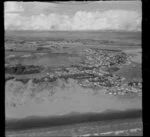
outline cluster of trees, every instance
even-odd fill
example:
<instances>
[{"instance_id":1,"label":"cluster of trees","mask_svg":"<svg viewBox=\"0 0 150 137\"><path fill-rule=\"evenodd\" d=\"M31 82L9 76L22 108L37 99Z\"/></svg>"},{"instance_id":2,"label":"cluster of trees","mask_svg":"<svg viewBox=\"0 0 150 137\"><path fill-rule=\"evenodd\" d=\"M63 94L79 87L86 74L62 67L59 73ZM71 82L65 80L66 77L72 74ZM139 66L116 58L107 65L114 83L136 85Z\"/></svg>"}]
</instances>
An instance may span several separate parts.
<instances>
[{"instance_id":1,"label":"cluster of trees","mask_svg":"<svg viewBox=\"0 0 150 137\"><path fill-rule=\"evenodd\" d=\"M137 81L132 81L128 83L128 86L137 86L142 85L141 82Z\"/></svg>"},{"instance_id":2,"label":"cluster of trees","mask_svg":"<svg viewBox=\"0 0 150 137\"><path fill-rule=\"evenodd\" d=\"M25 84L31 79L27 78L24 78L26 79L16 79L14 80L19 81L23 83L24 84Z\"/></svg>"},{"instance_id":3,"label":"cluster of trees","mask_svg":"<svg viewBox=\"0 0 150 137\"><path fill-rule=\"evenodd\" d=\"M50 51L51 53L51 49L49 48L43 47L39 47L35 50L40 51L47 51L45 52Z\"/></svg>"},{"instance_id":4,"label":"cluster of trees","mask_svg":"<svg viewBox=\"0 0 150 137\"><path fill-rule=\"evenodd\" d=\"M47 82L53 82L57 80L57 78L56 77L52 78L48 77L43 77L41 78L37 79L39 78L34 78L33 81L33 83L38 83L46 81Z\"/></svg>"},{"instance_id":5,"label":"cluster of trees","mask_svg":"<svg viewBox=\"0 0 150 137\"><path fill-rule=\"evenodd\" d=\"M122 64L126 63L127 59L127 55L124 53L122 52L117 54L112 58L110 60L110 65L121 64Z\"/></svg>"},{"instance_id":6,"label":"cluster of trees","mask_svg":"<svg viewBox=\"0 0 150 137\"><path fill-rule=\"evenodd\" d=\"M16 78L14 76L8 76L10 77L5 77L5 83L6 81Z\"/></svg>"},{"instance_id":7,"label":"cluster of trees","mask_svg":"<svg viewBox=\"0 0 150 137\"><path fill-rule=\"evenodd\" d=\"M13 66L9 67L9 66L5 68L5 73L12 74L18 74L16 75L23 74L27 74L40 73L41 71L41 67L40 66L28 65L24 66L20 64L15 65L17 66Z\"/></svg>"}]
</instances>

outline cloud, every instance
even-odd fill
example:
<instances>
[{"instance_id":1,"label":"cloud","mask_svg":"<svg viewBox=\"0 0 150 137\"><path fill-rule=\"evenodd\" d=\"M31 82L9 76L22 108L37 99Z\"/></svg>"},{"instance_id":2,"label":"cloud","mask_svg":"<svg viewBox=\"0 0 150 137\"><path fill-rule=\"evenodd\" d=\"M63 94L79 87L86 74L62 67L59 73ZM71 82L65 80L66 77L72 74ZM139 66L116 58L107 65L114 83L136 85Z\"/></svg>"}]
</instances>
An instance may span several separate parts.
<instances>
[{"instance_id":1,"label":"cloud","mask_svg":"<svg viewBox=\"0 0 150 137\"><path fill-rule=\"evenodd\" d=\"M4 6L5 4L5 13L9 13L12 12L10 13L15 12L20 12L24 11L23 7L20 5L19 6L19 2L5 2Z\"/></svg>"},{"instance_id":2,"label":"cloud","mask_svg":"<svg viewBox=\"0 0 150 137\"><path fill-rule=\"evenodd\" d=\"M48 2L50 3L46 2L26 2L21 4L24 6L25 10L26 11L28 11L24 14L36 14L36 15L40 13L44 13L53 11L53 12L57 10L58 4L52 3Z\"/></svg>"},{"instance_id":3,"label":"cloud","mask_svg":"<svg viewBox=\"0 0 150 137\"><path fill-rule=\"evenodd\" d=\"M19 15L14 17L16 19L12 20L14 19L9 20L9 23L7 22L8 20L6 15L5 22L5 29L10 29L29 30L110 30L108 29L115 30L129 30L137 31L141 30L141 19L142 21L141 13L135 11L119 10L108 10L102 12L98 11L92 12L82 11L78 11L72 16L64 15L53 13L52 13L48 15L41 14L28 17L24 17Z\"/></svg>"},{"instance_id":4,"label":"cloud","mask_svg":"<svg viewBox=\"0 0 150 137\"><path fill-rule=\"evenodd\" d=\"M53 3L48 2L50 3L44 2L45 3L41 2L33 2L35 3L31 2L35 5L34 6L33 8L40 10L44 10L48 8L56 8L57 6L57 4Z\"/></svg>"}]
</instances>

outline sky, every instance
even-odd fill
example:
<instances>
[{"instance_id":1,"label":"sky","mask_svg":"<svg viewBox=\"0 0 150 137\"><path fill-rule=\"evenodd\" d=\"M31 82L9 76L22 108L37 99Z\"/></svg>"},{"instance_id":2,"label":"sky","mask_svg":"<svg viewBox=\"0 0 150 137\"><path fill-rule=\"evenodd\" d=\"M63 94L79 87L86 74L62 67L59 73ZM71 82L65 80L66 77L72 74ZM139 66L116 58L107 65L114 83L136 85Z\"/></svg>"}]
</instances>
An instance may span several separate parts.
<instances>
[{"instance_id":1,"label":"sky","mask_svg":"<svg viewBox=\"0 0 150 137\"><path fill-rule=\"evenodd\" d=\"M5 30L49 30L47 31L54 30L58 30L62 31L65 30L69 31L86 30L116 30L137 31L141 31L142 12L141 1L97 1L91 2L93 1L83 2L46 2L18 2L12 1L10 2L8 1L4 3L4 20Z\"/></svg>"}]
</instances>

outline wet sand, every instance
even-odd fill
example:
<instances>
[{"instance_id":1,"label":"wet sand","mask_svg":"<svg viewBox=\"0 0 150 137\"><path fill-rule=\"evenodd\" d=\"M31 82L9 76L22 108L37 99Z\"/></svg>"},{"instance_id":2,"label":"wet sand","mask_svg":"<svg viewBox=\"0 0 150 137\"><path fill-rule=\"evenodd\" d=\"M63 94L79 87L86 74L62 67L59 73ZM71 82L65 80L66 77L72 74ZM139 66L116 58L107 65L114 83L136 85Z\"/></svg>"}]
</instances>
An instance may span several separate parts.
<instances>
[{"instance_id":1,"label":"wet sand","mask_svg":"<svg viewBox=\"0 0 150 137\"><path fill-rule=\"evenodd\" d=\"M52 96L47 96L46 91L43 93L39 94L39 98L35 98L33 99L29 98L25 99L27 100L25 104L15 107L10 106L6 106L6 119L16 118L19 119L25 118L31 116L41 116L45 117L50 116L62 116L73 112L80 113L86 113L90 112L101 113L108 110L118 110L120 111L130 109L142 109L142 102L141 97L126 98L121 98L111 95L107 95L100 92L100 93L95 94L89 89L82 89L82 92L77 91L73 90L68 92L69 91L58 91Z\"/></svg>"}]
</instances>

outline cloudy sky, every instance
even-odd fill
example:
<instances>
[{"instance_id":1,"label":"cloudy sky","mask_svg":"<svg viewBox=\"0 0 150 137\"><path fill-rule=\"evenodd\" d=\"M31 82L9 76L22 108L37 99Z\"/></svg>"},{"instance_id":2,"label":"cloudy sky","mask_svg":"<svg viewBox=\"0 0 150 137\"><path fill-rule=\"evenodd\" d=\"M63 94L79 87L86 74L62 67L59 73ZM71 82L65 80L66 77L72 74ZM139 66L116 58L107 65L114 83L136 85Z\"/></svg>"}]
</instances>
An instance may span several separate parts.
<instances>
[{"instance_id":1,"label":"cloudy sky","mask_svg":"<svg viewBox=\"0 0 150 137\"><path fill-rule=\"evenodd\" d=\"M141 29L142 12L141 11L141 1L97 1L93 2L89 1L90 2L58 2L54 3L46 2L4 2L4 18L5 16L4 22L6 30L71 30L110 30L108 29L119 30L140 31Z\"/></svg>"}]
</instances>

